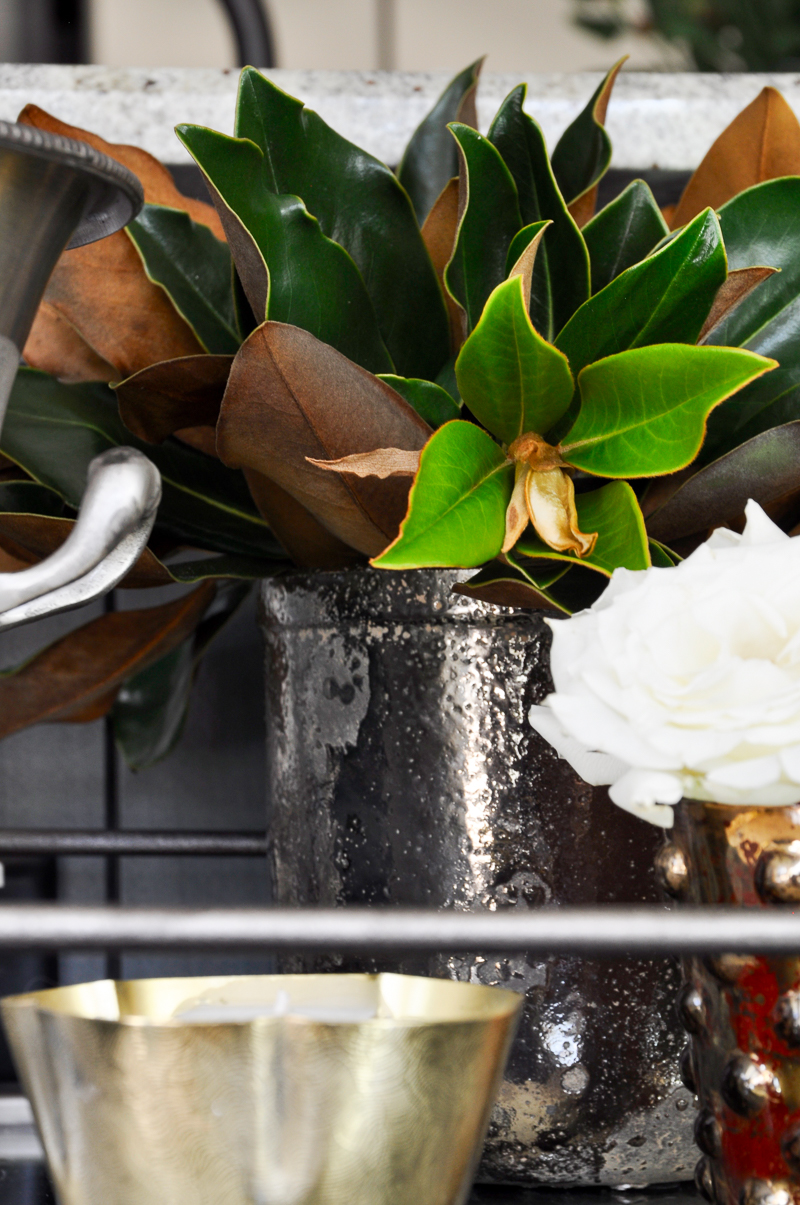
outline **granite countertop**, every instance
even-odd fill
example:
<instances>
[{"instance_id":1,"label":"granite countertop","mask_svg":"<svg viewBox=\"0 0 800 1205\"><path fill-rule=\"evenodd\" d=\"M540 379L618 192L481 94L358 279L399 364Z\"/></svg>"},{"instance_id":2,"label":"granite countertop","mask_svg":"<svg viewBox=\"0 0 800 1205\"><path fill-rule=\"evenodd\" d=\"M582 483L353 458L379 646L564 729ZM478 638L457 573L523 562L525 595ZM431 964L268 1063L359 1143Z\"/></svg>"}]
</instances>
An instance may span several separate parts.
<instances>
[{"instance_id":1,"label":"granite countertop","mask_svg":"<svg viewBox=\"0 0 800 1205\"><path fill-rule=\"evenodd\" d=\"M166 163L186 163L188 157L172 131L180 120L203 124L230 133L232 129L238 72L231 69L111 69L99 66L0 65L0 119L14 120L25 103L33 102L73 124L91 129L110 140L143 146ZM800 77L796 74L729 74L621 73L609 111L608 128L615 146L614 167L626 169L686 169L695 166L716 136L767 83L778 87L800 116ZM340 132L388 162L396 164L410 135L447 82L449 73L303 71L275 69L266 73L288 92L303 99ZM583 106L601 77L594 73L517 75L487 72L479 89L479 119L483 130L509 90L524 79L528 88L527 109L541 122L550 145Z\"/></svg>"}]
</instances>

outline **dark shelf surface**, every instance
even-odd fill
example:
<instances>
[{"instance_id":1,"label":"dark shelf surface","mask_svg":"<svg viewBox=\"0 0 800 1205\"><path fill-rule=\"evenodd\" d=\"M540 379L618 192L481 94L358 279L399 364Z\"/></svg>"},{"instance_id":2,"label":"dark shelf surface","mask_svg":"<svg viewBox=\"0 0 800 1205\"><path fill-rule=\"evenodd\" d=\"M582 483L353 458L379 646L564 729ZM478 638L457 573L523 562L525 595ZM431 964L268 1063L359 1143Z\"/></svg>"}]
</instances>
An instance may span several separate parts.
<instances>
[{"instance_id":1,"label":"dark shelf surface","mask_svg":"<svg viewBox=\"0 0 800 1205\"><path fill-rule=\"evenodd\" d=\"M613 1191L603 1189L567 1190L517 1188L481 1185L476 1187L468 1205L699 1205L692 1185L681 1185L658 1189ZM0 1161L0 1205L55 1205L55 1198L42 1164L36 1161Z\"/></svg>"}]
</instances>

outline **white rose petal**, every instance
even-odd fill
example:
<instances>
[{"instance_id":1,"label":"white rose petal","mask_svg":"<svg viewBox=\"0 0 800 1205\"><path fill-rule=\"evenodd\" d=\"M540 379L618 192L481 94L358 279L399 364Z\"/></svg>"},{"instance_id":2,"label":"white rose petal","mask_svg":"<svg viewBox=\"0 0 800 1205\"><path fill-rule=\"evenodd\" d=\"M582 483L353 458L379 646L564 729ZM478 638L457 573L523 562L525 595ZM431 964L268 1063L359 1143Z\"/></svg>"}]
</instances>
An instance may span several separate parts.
<instances>
[{"instance_id":1,"label":"white rose petal","mask_svg":"<svg viewBox=\"0 0 800 1205\"><path fill-rule=\"evenodd\" d=\"M719 529L679 566L636 571L617 569L600 599L591 608L566 620L547 620L553 632L551 669L556 690L541 705L531 709L530 722L590 784L610 784L610 796L619 806L666 828L672 824L672 806L684 796L733 804L779 806L800 802L800 537L788 538L752 500L747 506L744 533Z\"/></svg>"}]
</instances>

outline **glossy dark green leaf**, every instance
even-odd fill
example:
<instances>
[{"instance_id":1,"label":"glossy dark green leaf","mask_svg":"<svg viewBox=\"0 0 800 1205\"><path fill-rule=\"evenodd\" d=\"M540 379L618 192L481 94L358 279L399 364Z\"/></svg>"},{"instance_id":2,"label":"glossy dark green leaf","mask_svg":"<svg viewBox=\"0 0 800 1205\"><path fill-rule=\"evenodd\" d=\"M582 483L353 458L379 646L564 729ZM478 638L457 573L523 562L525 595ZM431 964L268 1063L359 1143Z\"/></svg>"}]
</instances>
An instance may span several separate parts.
<instances>
[{"instance_id":1,"label":"glossy dark green leaf","mask_svg":"<svg viewBox=\"0 0 800 1205\"><path fill-rule=\"evenodd\" d=\"M233 299L230 250L204 225L193 221L186 212L162 206L146 205L139 216L125 227L142 260L149 279L164 289L180 314L187 321L205 350L213 354L235 354L240 344Z\"/></svg>"},{"instance_id":2,"label":"glossy dark green leaf","mask_svg":"<svg viewBox=\"0 0 800 1205\"><path fill-rule=\"evenodd\" d=\"M475 328L489 294L504 279L509 246L522 225L515 183L500 155L490 141L476 131L462 124L451 123L450 129L459 149L461 196L466 195L467 201L460 219L453 255L445 270L445 287L466 312L467 332Z\"/></svg>"},{"instance_id":3,"label":"glossy dark green leaf","mask_svg":"<svg viewBox=\"0 0 800 1205\"><path fill-rule=\"evenodd\" d=\"M592 294L598 293L622 272L645 258L669 231L649 186L644 181L635 180L599 212L583 229L582 233L588 249L591 265Z\"/></svg>"},{"instance_id":4,"label":"glossy dark green leaf","mask_svg":"<svg viewBox=\"0 0 800 1205\"><path fill-rule=\"evenodd\" d=\"M398 169L398 178L410 196L420 227L442 191L452 177L458 175L458 158L457 149L447 128L449 123L456 121L473 126L478 124L473 118L478 79L483 60L479 59L457 75L449 84L412 136L405 151Z\"/></svg>"},{"instance_id":5,"label":"glossy dark green leaf","mask_svg":"<svg viewBox=\"0 0 800 1205\"><path fill-rule=\"evenodd\" d=\"M588 365L579 376L581 407L577 419L562 442L561 451L567 463L592 474L615 478L653 476L675 472L695 459L703 440L707 415L720 402L774 366L774 362L741 349L671 344L660 344L626 351Z\"/></svg>"},{"instance_id":6,"label":"glossy dark green leaf","mask_svg":"<svg viewBox=\"0 0 800 1205\"><path fill-rule=\"evenodd\" d=\"M286 560L284 554L255 508L241 474L226 468L213 458L170 439L158 447L141 442L131 435L119 419L114 393L103 384L64 385L48 375L29 369L20 369L12 392L0 440L2 452L26 470L35 480L55 491L72 507L77 509L85 487L89 461L103 451L119 445L139 448L156 466L162 474L163 495L157 518L157 528L184 543L207 550L262 560Z\"/></svg>"},{"instance_id":7,"label":"glossy dark green leaf","mask_svg":"<svg viewBox=\"0 0 800 1205\"><path fill-rule=\"evenodd\" d=\"M461 400L458 388L455 372L455 363L457 356L453 354L436 377L436 383L444 389L455 401L460 408Z\"/></svg>"},{"instance_id":8,"label":"glossy dark green leaf","mask_svg":"<svg viewBox=\"0 0 800 1205\"><path fill-rule=\"evenodd\" d=\"M494 605L554 610L564 615L565 609L549 594L546 586L536 584L534 579L540 577L548 583L558 580L569 568L565 566L549 567L550 571L537 571L535 575L526 573L514 563L497 561L492 561L471 578L453 587L453 592L469 598L477 599Z\"/></svg>"},{"instance_id":9,"label":"glossy dark green leaf","mask_svg":"<svg viewBox=\"0 0 800 1205\"><path fill-rule=\"evenodd\" d=\"M310 213L318 220L323 234L344 248L358 267L373 305L383 339L399 375L432 379L449 355L449 328L443 298L408 195L389 168L330 128L319 116L252 68L245 68L240 79L235 135L252 141L263 153L262 187L276 196L293 195L301 198Z\"/></svg>"},{"instance_id":10,"label":"glossy dark green leaf","mask_svg":"<svg viewBox=\"0 0 800 1205\"><path fill-rule=\"evenodd\" d=\"M178 126L178 135L201 168L214 194L221 199L218 209L246 295L255 315L301 327L372 372L391 371L393 365L380 333L374 309L359 269L345 249L324 235L320 225L297 196L274 194L264 181L268 170L263 153L251 140L230 138L198 126Z\"/></svg>"},{"instance_id":11,"label":"glossy dark green leaf","mask_svg":"<svg viewBox=\"0 0 800 1205\"><path fill-rule=\"evenodd\" d=\"M503 103L489 130L489 138L500 153L517 186L522 226L550 219L554 225L546 232L535 263L530 308L532 321L543 337L551 341L575 311L590 295L589 257L581 233L570 214L554 178L541 129L523 110L526 88L520 84Z\"/></svg>"},{"instance_id":12,"label":"glossy dark green leaf","mask_svg":"<svg viewBox=\"0 0 800 1205\"><path fill-rule=\"evenodd\" d=\"M188 713L190 697L195 675L194 640L189 638L154 664L137 674L122 686L110 714L116 745L131 770L137 771L151 766L169 754L179 741Z\"/></svg>"},{"instance_id":13,"label":"glossy dark green leaf","mask_svg":"<svg viewBox=\"0 0 800 1205\"><path fill-rule=\"evenodd\" d=\"M379 379L387 383L409 403L431 428L435 429L460 416L460 408L448 391L441 386L428 380L403 378L392 374L379 374Z\"/></svg>"},{"instance_id":14,"label":"glossy dark green leaf","mask_svg":"<svg viewBox=\"0 0 800 1205\"><path fill-rule=\"evenodd\" d=\"M665 542L718 526L742 516L749 498L764 506L789 493L800 490L800 419L761 433L701 469L678 487L668 500L647 518L649 534L660 541Z\"/></svg>"},{"instance_id":15,"label":"glossy dark green leaf","mask_svg":"<svg viewBox=\"0 0 800 1205\"><path fill-rule=\"evenodd\" d=\"M727 276L726 256L716 215L707 209L658 252L625 271L583 305L556 338L556 346L565 353L576 376L586 365L628 349L658 344L695 344L718 289Z\"/></svg>"},{"instance_id":16,"label":"glossy dark green leaf","mask_svg":"<svg viewBox=\"0 0 800 1205\"><path fill-rule=\"evenodd\" d=\"M410 493L408 512L396 540L372 563L380 568L395 569L431 566L476 567L500 553L505 533L505 515L513 487L514 469L492 437L473 423L455 421L445 425L431 437L421 454L420 466Z\"/></svg>"},{"instance_id":17,"label":"glossy dark green leaf","mask_svg":"<svg viewBox=\"0 0 800 1205\"><path fill-rule=\"evenodd\" d=\"M800 238L800 176L765 181L741 193L719 210L719 220L731 270L757 264L764 264L780 269L740 304L714 333L714 343L747 347L783 361L779 352L795 347L800 326L800 264L797 249ZM792 359L800 361L800 350L796 350Z\"/></svg>"},{"instance_id":18,"label":"glossy dark green leaf","mask_svg":"<svg viewBox=\"0 0 800 1205\"><path fill-rule=\"evenodd\" d=\"M709 427L708 456L717 457L740 443L771 427L800 418L800 254L800 177L770 180L746 190L722 207L719 216L731 269L763 264L781 269L750 294L709 336L709 343L743 346L779 360L779 370L744 391L718 411Z\"/></svg>"},{"instance_id":19,"label":"glossy dark green leaf","mask_svg":"<svg viewBox=\"0 0 800 1205\"><path fill-rule=\"evenodd\" d=\"M519 557L576 564L609 576L619 567L635 570L647 568L651 564L644 521L636 496L627 481L615 481L596 490L575 495L579 529L587 533L599 533L593 552L581 559L571 552L557 552L544 543L529 526L513 550L515 564L519 564Z\"/></svg>"},{"instance_id":20,"label":"glossy dark green leaf","mask_svg":"<svg viewBox=\"0 0 800 1205\"><path fill-rule=\"evenodd\" d=\"M237 584L231 587L221 587L192 636L162 658L123 684L110 714L116 744L131 770L140 770L158 762L172 751L180 738L188 714L191 691L199 663L214 637L233 615L249 592L250 587Z\"/></svg>"},{"instance_id":21,"label":"glossy dark green leaf","mask_svg":"<svg viewBox=\"0 0 800 1205\"><path fill-rule=\"evenodd\" d=\"M610 93L621 66L621 61L609 71L583 110L563 133L552 154L552 169L560 191L574 212L577 201L595 190L597 184L609 167L612 151L611 142L604 125ZM594 195L587 197L584 216L588 220L594 209Z\"/></svg>"},{"instance_id":22,"label":"glossy dark green leaf","mask_svg":"<svg viewBox=\"0 0 800 1205\"><path fill-rule=\"evenodd\" d=\"M652 565L661 568L670 568L679 563L681 558L666 546L657 541L650 537L648 541Z\"/></svg>"},{"instance_id":23,"label":"glossy dark green leaf","mask_svg":"<svg viewBox=\"0 0 800 1205\"><path fill-rule=\"evenodd\" d=\"M509 276L517 263L533 241L552 224L547 220L530 224L522 228L511 241L507 255L505 277ZM536 257L542 249L541 240L539 240Z\"/></svg>"},{"instance_id":24,"label":"glossy dark green leaf","mask_svg":"<svg viewBox=\"0 0 800 1205\"><path fill-rule=\"evenodd\" d=\"M574 382L566 357L540 336L531 323L524 299L522 277L515 277L500 284L491 295L476 327L463 346L455 366L461 396L477 420L507 446L525 432L545 434L567 410L573 396Z\"/></svg>"},{"instance_id":25,"label":"glossy dark green leaf","mask_svg":"<svg viewBox=\"0 0 800 1205\"><path fill-rule=\"evenodd\" d=\"M31 481L11 481L0 483L0 513L26 514L59 518L65 515L65 504L60 495L51 489L37 482Z\"/></svg>"},{"instance_id":26,"label":"glossy dark green leaf","mask_svg":"<svg viewBox=\"0 0 800 1205\"><path fill-rule=\"evenodd\" d=\"M560 606L568 613L574 613L592 606L608 586L608 578L601 574L578 564L570 568L568 573L558 580L548 589L548 593L556 604Z\"/></svg>"}]
</instances>

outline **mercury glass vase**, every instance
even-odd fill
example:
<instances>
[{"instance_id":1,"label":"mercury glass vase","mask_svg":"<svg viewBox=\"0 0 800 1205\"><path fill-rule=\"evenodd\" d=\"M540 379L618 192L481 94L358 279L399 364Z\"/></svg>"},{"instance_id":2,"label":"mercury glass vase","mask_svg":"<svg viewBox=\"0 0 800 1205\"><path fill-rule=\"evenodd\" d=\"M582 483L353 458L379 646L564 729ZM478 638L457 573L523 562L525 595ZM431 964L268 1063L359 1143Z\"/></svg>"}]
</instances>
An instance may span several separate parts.
<instances>
[{"instance_id":1,"label":"mercury glass vase","mask_svg":"<svg viewBox=\"0 0 800 1205\"><path fill-rule=\"evenodd\" d=\"M700 1098L694 1134L702 1155L696 1171L697 1185L706 1200L724 1205L790 1205L800 1199L800 956L760 957L729 954L684 960L685 982L678 1007L691 1040L681 1059L685 1085ZM724 904L745 907L777 907L800 904L800 807L739 807L685 800L676 809L674 833L657 860L663 885L676 899L695 904Z\"/></svg>"},{"instance_id":2,"label":"mercury glass vase","mask_svg":"<svg viewBox=\"0 0 800 1205\"><path fill-rule=\"evenodd\" d=\"M269 820L274 898L279 904L409 906L473 910L534 909L546 905L657 901L653 862L662 834L610 804L605 792L590 789L528 724L528 710L549 692L549 629L540 613L489 606L450 592L463 574L428 570L398 573L366 569L337 573L293 573L263 583L262 620L266 641ZM492 1119L479 1176L483 1181L558 1184L640 1185L690 1178L693 1166L691 1098L677 1074L682 1037L673 1002L679 985L678 967L666 961L627 960L595 963L577 958L488 957L477 950L464 957L372 962L299 956L281 963L281 970L395 969L505 987L525 994L524 1012Z\"/></svg>"}]
</instances>

